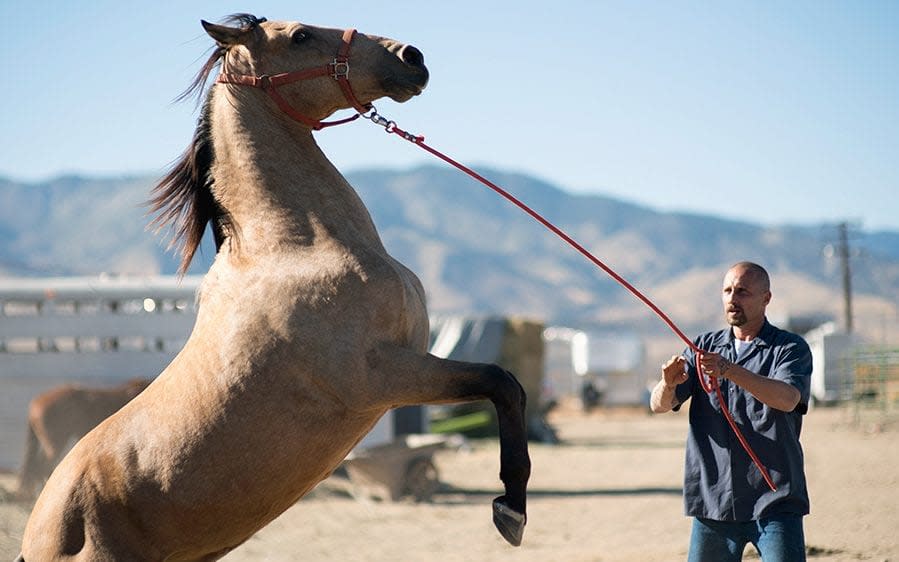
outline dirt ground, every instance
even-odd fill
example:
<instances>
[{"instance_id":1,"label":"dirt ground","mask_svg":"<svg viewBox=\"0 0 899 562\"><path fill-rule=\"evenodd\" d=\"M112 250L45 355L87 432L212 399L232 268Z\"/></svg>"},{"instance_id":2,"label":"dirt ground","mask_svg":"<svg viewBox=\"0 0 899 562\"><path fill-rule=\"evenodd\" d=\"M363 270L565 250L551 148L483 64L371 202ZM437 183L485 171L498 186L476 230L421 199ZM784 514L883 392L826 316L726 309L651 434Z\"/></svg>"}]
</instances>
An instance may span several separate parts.
<instances>
[{"instance_id":1,"label":"dirt ground","mask_svg":"<svg viewBox=\"0 0 899 562\"><path fill-rule=\"evenodd\" d=\"M224 559L229 562L286 561L459 561L669 562L685 559L691 521L682 515L681 488L686 415L682 413L652 416L637 410L598 411L587 415L569 406L552 413L550 420L564 443L560 445L531 444L533 467L529 500L529 520L522 547L509 547L492 527L490 502L499 492L497 442L490 440L471 441L461 450L440 450L435 456L442 489L428 503L357 500L348 493L353 484L333 476L303 500ZM865 415L858 422L849 408L814 408L806 419L803 435L813 512L805 521L810 560L826 562L865 560L899 562L899 443L899 424L881 415ZM0 502L0 560L12 560L18 553L19 543L30 505ZM8 489L13 478L6 474L0 481Z\"/></svg>"}]
</instances>

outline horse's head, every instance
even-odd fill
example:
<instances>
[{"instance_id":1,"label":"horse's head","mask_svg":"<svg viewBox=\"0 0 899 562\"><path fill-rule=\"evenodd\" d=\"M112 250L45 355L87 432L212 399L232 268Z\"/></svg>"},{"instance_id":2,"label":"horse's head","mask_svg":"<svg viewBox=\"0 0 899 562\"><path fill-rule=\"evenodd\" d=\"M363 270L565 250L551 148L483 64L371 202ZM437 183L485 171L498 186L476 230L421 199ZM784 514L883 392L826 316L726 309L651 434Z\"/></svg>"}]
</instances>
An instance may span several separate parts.
<instances>
[{"instance_id":1,"label":"horse's head","mask_svg":"<svg viewBox=\"0 0 899 562\"><path fill-rule=\"evenodd\" d=\"M266 94L290 118L312 129L348 121L352 118L326 123L320 121L339 109L353 107L358 112L354 118L367 111L374 100L384 97L403 102L420 93L427 83L429 75L419 49L390 39L347 31L310 26L295 22L270 22L245 13L228 17L222 25L202 22L204 29L217 42L217 47L182 97L203 93L209 75L220 64L219 88L227 88L231 99L222 107L237 107L232 102L238 99L261 101ZM212 124L209 94L200 117L193 141L181 158L155 188L149 204L152 213L158 213L151 223L157 230L172 226L174 234L170 246L181 246L182 260L178 273L185 273L203 236L207 223L211 222L217 248L234 232L228 213L214 198L211 188L214 180L209 172L215 158L211 130Z\"/></svg>"},{"instance_id":2,"label":"horse's head","mask_svg":"<svg viewBox=\"0 0 899 562\"><path fill-rule=\"evenodd\" d=\"M305 25L299 22L269 21L249 15L237 15L230 18L239 28L202 22L204 29L218 44L222 58L222 82L257 86L267 90L284 110L287 106L297 113L317 121L342 108L354 107L363 113L372 101L386 96L401 103L421 93L429 78L420 50L390 39L347 31Z\"/></svg>"}]
</instances>

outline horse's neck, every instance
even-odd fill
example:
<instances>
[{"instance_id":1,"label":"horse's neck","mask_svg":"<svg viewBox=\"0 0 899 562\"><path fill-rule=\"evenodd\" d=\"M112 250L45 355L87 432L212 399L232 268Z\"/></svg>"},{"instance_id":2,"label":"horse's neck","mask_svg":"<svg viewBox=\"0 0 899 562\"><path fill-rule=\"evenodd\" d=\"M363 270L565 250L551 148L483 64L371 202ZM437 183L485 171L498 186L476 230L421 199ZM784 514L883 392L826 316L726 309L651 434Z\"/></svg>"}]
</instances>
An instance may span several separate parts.
<instances>
[{"instance_id":1,"label":"horse's neck","mask_svg":"<svg viewBox=\"0 0 899 562\"><path fill-rule=\"evenodd\" d=\"M370 216L359 196L321 151L309 130L297 126L281 113L272 113L271 108L260 104L258 98L235 107L233 98L222 96L213 111L215 163L213 169L215 195L234 223L242 248L251 251L282 249L293 244L308 246L319 243L336 241L347 247L365 246L384 249Z\"/></svg>"}]
</instances>

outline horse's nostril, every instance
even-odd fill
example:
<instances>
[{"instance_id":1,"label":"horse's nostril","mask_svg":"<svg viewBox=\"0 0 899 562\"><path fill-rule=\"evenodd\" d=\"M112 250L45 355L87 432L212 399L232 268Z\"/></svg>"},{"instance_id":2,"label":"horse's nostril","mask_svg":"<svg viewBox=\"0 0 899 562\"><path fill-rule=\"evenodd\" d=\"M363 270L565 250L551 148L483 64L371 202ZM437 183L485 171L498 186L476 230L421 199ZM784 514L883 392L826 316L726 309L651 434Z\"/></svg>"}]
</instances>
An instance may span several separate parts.
<instances>
[{"instance_id":1,"label":"horse's nostril","mask_svg":"<svg viewBox=\"0 0 899 562\"><path fill-rule=\"evenodd\" d=\"M420 50L410 45L404 46L399 54L401 59L407 64L413 66L420 67L424 65L424 57Z\"/></svg>"}]
</instances>

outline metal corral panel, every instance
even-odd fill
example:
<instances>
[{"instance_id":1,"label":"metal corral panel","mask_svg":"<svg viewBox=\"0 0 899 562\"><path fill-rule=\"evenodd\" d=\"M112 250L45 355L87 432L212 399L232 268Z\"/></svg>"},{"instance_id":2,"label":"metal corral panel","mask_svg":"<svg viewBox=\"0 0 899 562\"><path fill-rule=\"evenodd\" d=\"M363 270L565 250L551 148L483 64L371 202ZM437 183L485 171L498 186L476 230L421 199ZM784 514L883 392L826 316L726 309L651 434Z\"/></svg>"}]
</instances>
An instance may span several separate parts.
<instances>
[{"instance_id":1,"label":"metal corral panel","mask_svg":"<svg viewBox=\"0 0 899 562\"><path fill-rule=\"evenodd\" d=\"M196 317L192 309L165 314L150 312L130 313L129 314L106 311L99 311L90 315L76 314L58 315L0 316L0 339L5 341L32 338L66 338L92 337L109 338L141 337L166 340L177 339L185 341L192 330Z\"/></svg>"},{"instance_id":2,"label":"metal corral panel","mask_svg":"<svg viewBox=\"0 0 899 562\"><path fill-rule=\"evenodd\" d=\"M0 301L48 301L59 300L90 301L99 299L112 300L123 300L150 297L160 299L178 299L187 298L193 301L203 276L185 276L181 278L172 276L136 277L104 276L94 277L20 278L0 278Z\"/></svg>"},{"instance_id":3,"label":"metal corral panel","mask_svg":"<svg viewBox=\"0 0 899 562\"><path fill-rule=\"evenodd\" d=\"M116 379L133 376L152 377L158 374L174 357L189 337L196 319L194 300L201 280L197 277L155 277L149 278L82 277L78 278L0 279L0 378L9 376L60 377L77 380L86 376Z\"/></svg>"}]
</instances>

